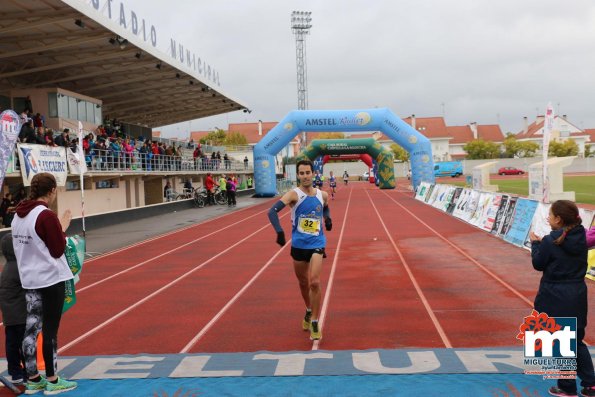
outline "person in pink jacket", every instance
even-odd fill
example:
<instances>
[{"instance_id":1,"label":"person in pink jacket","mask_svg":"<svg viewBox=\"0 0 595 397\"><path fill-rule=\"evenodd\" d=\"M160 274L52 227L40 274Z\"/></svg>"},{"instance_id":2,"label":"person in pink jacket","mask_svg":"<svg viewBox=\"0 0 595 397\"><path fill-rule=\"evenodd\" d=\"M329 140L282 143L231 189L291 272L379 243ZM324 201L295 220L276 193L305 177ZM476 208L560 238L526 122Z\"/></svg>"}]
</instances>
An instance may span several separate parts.
<instances>
[{"instance_id":1,"label":"person in pink jacket","mask_svg":"<svg viewBox=\"0 0 595 397\"><path fill-rule=\"evenodd\" d=\"M587 246L588 248L592 248L595 247L595 225L594 225L590 227L590 228L586 233Z\"/></svg>"}]
</instances>

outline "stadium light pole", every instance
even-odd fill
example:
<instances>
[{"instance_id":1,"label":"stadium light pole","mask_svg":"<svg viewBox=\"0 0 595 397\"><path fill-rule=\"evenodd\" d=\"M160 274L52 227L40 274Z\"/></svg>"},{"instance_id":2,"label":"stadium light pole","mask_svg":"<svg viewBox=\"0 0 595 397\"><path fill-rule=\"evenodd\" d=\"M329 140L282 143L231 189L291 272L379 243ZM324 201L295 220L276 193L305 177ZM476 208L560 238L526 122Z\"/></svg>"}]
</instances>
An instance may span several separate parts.
<instances>
[{"instance_id":1,"label":"stadium light pole","mask_svg":"<svg viewBox=\"0 0 595 397\"><path fill-rule=\"evenodd\" d=\"M305 36L309 34L312 23L311 12L303 11L293 11L291 15L291 28L296 40L296 53L297 75L298 103L298 110L306 110L308 106L307 81L307 74L306 53ZM302 149L306 147L306 133L302 131L302 138L300 144Z\"/></svg>"}]
</instances>

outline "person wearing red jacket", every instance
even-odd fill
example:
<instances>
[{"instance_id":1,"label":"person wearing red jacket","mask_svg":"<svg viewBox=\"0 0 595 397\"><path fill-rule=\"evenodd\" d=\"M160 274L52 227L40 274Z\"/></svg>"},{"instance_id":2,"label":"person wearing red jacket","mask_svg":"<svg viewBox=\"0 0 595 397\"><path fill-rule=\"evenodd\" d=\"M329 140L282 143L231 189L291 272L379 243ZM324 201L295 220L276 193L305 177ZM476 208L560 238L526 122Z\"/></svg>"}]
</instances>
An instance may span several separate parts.
<instances>
[{"instance_id":1,"label":"person wearing red jacket","mask_svg":"<svg viewBox=\"0 0 595 397\"><path fill-rule=\"evenodd\" d=\"M205 181L205 187L207 191L207 203L210 204L215 205L214 194L214 186L216 185L218 186L213 179L211 173L207 173L207 175Z\"/></svg>"}]
</instances>

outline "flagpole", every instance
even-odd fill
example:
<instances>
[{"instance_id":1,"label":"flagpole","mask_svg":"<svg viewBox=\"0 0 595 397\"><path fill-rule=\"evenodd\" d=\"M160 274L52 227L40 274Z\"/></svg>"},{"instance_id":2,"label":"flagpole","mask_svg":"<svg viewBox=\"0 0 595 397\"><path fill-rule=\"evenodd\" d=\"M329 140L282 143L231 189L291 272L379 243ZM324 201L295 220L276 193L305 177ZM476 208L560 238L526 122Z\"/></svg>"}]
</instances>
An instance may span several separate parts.
<instances>
[{"instance_id":1,"label":"flagpole","mask_svg":"<svg viewBox=\"0 0 595 397\"><path fill-rule=\"evenodd\" d=\"M542 203L550 203L549 194L550 187L549 186L548 163L547 164L548 156L550 139L553 128L554 118L554 113L553 108L551 103L548 103L546 110L543 133L542 152Z\"/></svg>"},{"instance_id":2,"label":"flagpole","mask_svg":"<svg viewBox=\"0 0 595 397\"><path fill-rule=\"evenodd\" d=\"M83 150L82 142L83 128L82 122L79 121L78 126L78 140L77 147L78 145L79 169L79 176L81 196L81 203L82 229L83 237L86 241L85 213L84 210L84 169L86 169L86 161L85 156ZM86 249L86 243L85 245L85 251Z\"/></svg>"}]
</instances>

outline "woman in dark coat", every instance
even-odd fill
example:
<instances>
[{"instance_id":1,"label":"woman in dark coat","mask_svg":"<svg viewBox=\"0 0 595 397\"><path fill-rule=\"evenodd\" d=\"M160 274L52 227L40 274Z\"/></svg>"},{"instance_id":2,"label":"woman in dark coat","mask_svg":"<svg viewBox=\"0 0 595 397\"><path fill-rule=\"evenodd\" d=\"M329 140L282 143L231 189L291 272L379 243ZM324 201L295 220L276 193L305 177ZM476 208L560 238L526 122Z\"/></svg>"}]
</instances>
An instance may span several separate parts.
<instances>
[{"instance_id":1,"label":"woman in dark coat","mask_svg":"<svg viewBox=\"0 0 595 397\"><path fill-rule=\"evenodd\" d=\"M543 272L538 292L534 304L535 309L541 313L545 313L550 317L577 317L577 375L581 378L582 396L595 396L595 376L593 364L590 354L583 340L587 323L587 287L584 279L587 268L587 249L585 231L576 204L568 200L558 200L551 205L548 221L552 229L550 234L541 238L532 232L530 236L532 261L533 267L537 270ZM556 396L577 396L577 387L575 379L559 379L556 386L549 388L549 394Z\"/></svg>"}]
</instances>

